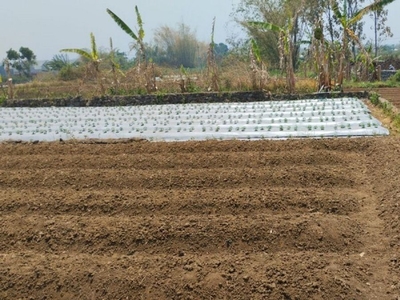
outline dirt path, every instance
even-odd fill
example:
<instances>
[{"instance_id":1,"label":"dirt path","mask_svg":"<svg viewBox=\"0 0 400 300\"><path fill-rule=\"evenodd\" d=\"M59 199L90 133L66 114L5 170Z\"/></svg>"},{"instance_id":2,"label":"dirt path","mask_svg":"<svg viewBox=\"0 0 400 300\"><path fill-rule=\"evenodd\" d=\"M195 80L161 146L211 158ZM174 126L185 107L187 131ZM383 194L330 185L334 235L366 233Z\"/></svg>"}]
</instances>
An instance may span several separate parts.
<instances>
[{"instance_id":1,"label":"dirt path","mask_svg":"<svg viewBox=\"0 0 400 300\"><path fill-rule=\"evenodd\" d=\"M400 198L400 139L393 137L382 138L334 139L245 142L234 141L218 142L157 143L137 142L126 144L69 144L53 143L25 144L0 144L0 299L397 299L400 295L400 226L398 205Z\"/></svg>"}]
</instances>

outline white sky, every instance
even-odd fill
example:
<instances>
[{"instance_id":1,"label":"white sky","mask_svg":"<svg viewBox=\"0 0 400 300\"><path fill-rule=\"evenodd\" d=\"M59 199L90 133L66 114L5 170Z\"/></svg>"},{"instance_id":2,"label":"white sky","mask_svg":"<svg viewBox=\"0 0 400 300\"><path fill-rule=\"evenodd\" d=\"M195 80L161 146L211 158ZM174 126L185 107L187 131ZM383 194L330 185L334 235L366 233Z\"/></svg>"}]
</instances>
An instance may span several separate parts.
<instances>
[{"instance_id":1,"label":"white sky","mask_svg":"<svg viewBox=\"0 0 400 300\"><path fill-rule=\"evenodd\" d=\"M37 56L38 60L50 59L63 48L90 48L90 31L95 34L97 46L109 48L109 38L113 37L114 47L124 51L128 51L131 38L124 32L117 25L106 12L107 7L115 13L131 27L136 29L136 18L133 6L137 5L143 18L146 35L145 42L151 42L154 30L163 25L174 27L181 22L185 23L197 32L197 37L201 40L209 42L213 17L216 17L215 42L225 42L228 37L240 31L230 17L234 5L240 2L240 0L150 0L68 0L16 0L8 1L2 0L1 8L2 14L2 28L0 32L0 61L6 56L6 51L11 48L17 50L22 46L29 47ZM395 36L385 43L394 44L400 43L400 1L397 0L389 6L389 23ZM372 32L367 25L364 30L372 38Z\"/></svg>"}]
</instances>

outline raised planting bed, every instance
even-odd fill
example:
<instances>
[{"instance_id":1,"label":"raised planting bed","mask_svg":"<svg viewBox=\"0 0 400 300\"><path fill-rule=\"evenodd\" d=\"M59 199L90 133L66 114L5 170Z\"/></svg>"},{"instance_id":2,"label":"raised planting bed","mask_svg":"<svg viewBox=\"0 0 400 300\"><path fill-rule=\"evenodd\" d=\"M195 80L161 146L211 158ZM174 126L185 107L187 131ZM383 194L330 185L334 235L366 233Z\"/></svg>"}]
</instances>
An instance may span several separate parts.
<instances>
[{"instance_id":1,"label":"raised planting bed","mask_svg":"<svg viewBox=\"0 0 400 300\"><path fill-rule=\"evenodd\" d=\"M75 139L102 139L141 138L156 141L177 141L219 139L241 139L246 140L314 137L339 137L388 135L389 131L376 119L372 115L363 102L356 98L345 97L329 99L311 99L283 101L234 103L201 103L158 105L99 107L53 107L31 108L26 107L0 108L0 141L12 140L31 141L49 141Z\"/></svg>"}]
</instances>

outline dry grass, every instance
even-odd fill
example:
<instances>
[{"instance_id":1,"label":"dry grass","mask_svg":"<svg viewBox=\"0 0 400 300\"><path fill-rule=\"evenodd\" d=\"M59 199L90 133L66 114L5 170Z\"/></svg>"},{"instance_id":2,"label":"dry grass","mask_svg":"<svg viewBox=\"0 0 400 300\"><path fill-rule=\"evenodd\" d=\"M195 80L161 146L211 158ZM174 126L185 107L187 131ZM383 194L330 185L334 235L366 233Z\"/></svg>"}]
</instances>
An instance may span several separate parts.
<instances>
[{"instance_id":1,"label":"dry grass","mask_svg":"<svg viewBox=\"0 0 400 300\"><path fill-rule=\"evenodd\" d=\"M58 79L57 74L49 73L44 73L38 75L32 83L15 85L15 98L21 99L44 98L76 97L91 98L102 94L98 84L95 80L85 76L81 79L69 81L63 81ZM183 90L187 92L205 92L209 91L209 81L207 77L207 70L183 70L169 68L165 68L154 66L154 68L149 68L147 75L154 79L158 93L181 93ZM147 93L146 85L147 81L145 76L141 70L137 68L133 68L123 74L118 73L117 77L108 70L102 70L102 85L104 86L106 95L124 95L143 94ZM225 62L220 69L220 91L247 91L254 90L254 83L252 80L252 71L248 62L235 60L236 61ZM283 75L265 76L258 74L256 78L259 89L273 94L288 93L286 79ZM308 93L317 91L317 82L313 79L307 79L297 78L296 83L296 93Z\"/></svg>"}]
</instances>

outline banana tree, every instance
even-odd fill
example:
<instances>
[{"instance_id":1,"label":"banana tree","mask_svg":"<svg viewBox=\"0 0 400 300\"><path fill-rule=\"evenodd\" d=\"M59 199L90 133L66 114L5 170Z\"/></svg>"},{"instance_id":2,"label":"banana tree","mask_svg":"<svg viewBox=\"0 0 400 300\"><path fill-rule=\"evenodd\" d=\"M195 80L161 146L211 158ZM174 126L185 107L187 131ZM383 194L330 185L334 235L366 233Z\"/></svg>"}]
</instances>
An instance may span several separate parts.
<instances>
[{"instance_id":1,"label":"banana tree","mask_svg":"<svg viewBox=\"0 0 400 300\"><path fill-rule=\"evenodd\" d=\"M310 58L315 68L315 70L318 75L318 92L326 92L330 91L336 87L332 87L331 78L331 72L334 67L334 57L336 52L335 49L337 43L331 43L327 41L325 36L323 23L320 18L316 23L312 33L312 37L310 37L310 40L304 42L310 44L311 55Z\"/></svg>"},{"instance_id":2,"label":"banana tree","mask_svg":"<svg viewBox=\"0 0 400 300\"><path fill-rule=\"evenodd\" d=\"M60 52L64 52L75 53L88 60L91 67L93 68L94 72L94 76L97 81L100 88L102 94L104 94L105 90L104 91L104 86L101 79L101 72L99 67L101 60L98 52L94 34L90 32L91 44L91 50L89 51L83 49L69 48L60 50Z\"/></svg>"},{"instance_id":3,"label":"banana tree","mask_svg":"<svg viewBox=\"0 0 400 300\"><path fill-rule=\"evenodd\" d=\"M145 33L143 27L143 21L140 13L137 6L135 6L135 10L136 14L137 24L139 28L138 32L136 33L119 17L113 12L109 9L107 9L107 12L122 30L126 32L139 46L139 49L140 53L144 66L145 64L145 68L147 67L147 63L145 49L144 39Z\"/></svg>"},{"instance_id":4,"label":"banana tree","mask_svg":"<svg viewBox=\"0 0 400 300\"><path fill-rule=\"evenodd\" d=\"M265 64L262 59L259 46L258 45L256 41L257 40L251 39L250 42L250 50L249 54L250 58L250 67L252 71L251 74L252 87L256 90L256 89L263 90L268 75Z\"/></svg>"},{"instance_id":5,"label":"banana tree","mask_svg":"<svg viewBox=\"0 0 400 300\"><path fill-rule=\"evenodd\" d=\"M143 26L143 21L140 13L137 6L135 6L135 9L137 24L139 28L138 32L136 33L119 17L115 13L109 9L107 9L107 12L120 28L124 31L136 42L139 47L140 56L143 64L143 73L145 77L146 81L146 88L148 92L155 91L157 88L155 84L154 76L150 76L148 68L148 62L147 62L144 39L145 34ZM139 71L140 73L141 67L139 62Z\"/></svg>"},{"instance_id":6,"label":"banana tree","mask_svg":"<svg viewBox=\"0 0 400 300\"><path fill-rule=\"evenodd\" d=\"M120 67L120 64L116 61L115 56L115 50L113 46L113 42L111 36L109 41L110 45L110 52L109 56L111 68L111 72L113 76L113 80L112 84L114 87L114 92L118 91L119 87L119 84L118 73L123 76L125 76Z\"/></svg>"},{"instance_id":7,"label":"banana tree","mask_svg":"<svg viewBox=\"0 0 400 300\"><path fill-rule=\"evenodd\" d=\"M332 9L343 30L342 35L342 49L339 62L339 66L337 84L341 85L343 84L345 65L346 56L346 52L348 49L348 37L352 40L360 47L361 51L366 52L359 38L351 28L358 22L367 14L374 11L381 10L385 6L395 1L396 0L375 0L372 4L368 5L363 8L356 11L354 15L350 18L347 13L347 0L344 0L342 9L341 10L337 1L338 0L332 0Z\"/></svg>"},{"instance_id":8,"label":"banana tree","mask_svg":"<svg viewBox=\"0 0 400 300\"><path fill-rule=\"evenodd\" d=\"M61 49L60 52L66 52L78 54L84 58L88 59L93 65L94 66L96 71L99 71L100 58L99 57L97 48L94 34L92 33L90 34L91 42L91 50L90 52L86 50L73 48Z\"/></svg>"},{"instance_id":9,"label":"banana tree","mask_svg":"<svg viewBox=\"0 0 400 300\"><path fill-rule=\"evenodd\" d=\"M281 69L286 69L287 86L290 94L295 91L295 79L293 63L293 51L294 47L293 42L291 37L297 15L295 12L294 14L288 21L287 25L283 27L270 23L266 22L248 22L249 25L258 27L265 30L271 30L279 34L279 43L280 61L280 65Z\"/></svg>"}]
</instances>

